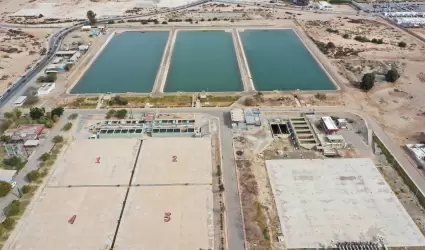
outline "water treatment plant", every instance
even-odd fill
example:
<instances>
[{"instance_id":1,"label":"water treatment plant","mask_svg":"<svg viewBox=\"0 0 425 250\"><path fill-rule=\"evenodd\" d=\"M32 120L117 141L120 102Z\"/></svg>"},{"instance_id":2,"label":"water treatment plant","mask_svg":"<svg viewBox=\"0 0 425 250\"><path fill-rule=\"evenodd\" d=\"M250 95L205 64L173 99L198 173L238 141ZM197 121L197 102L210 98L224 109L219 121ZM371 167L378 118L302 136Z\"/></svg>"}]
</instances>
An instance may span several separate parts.
<instances>
[{"instance_id":1,"label":"water treatment plant","mask_svg":"<svg viewBox=\"0 0 425 250\"><path fill-rule=\"evenodd\" d=\"M338 88L321 64L301 39L295 29L232 29L191 29L113 32L87 66L80 73L80 77L68 91L72 94L136 93L141 93L206 92L228 92L279 91L309 90L320 91L332 91Z\"/></svg>"}]
</instances>

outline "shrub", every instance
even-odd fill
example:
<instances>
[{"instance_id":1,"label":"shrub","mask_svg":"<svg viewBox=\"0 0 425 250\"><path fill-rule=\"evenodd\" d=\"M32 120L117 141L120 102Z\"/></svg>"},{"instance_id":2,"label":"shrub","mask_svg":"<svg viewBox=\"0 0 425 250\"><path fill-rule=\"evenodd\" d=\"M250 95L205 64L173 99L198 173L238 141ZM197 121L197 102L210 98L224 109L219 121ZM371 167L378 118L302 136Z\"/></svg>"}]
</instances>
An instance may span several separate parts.
<instances>
[{"instance_id":1,"label":"shrub","mask_svg":"<svg viewBox=\"0 0 425 250\"><path fill-rule=\"evenodd\" d=\"M249 98L246 98L244 102L245 106L254 106L255 104L255 102L253 98L247 97Z\"/></svg>"},{"instance_id":2,"label":"shrub","mask_svg":"<svg viewBox=\"0 0 425 250\"><path fill-rule=\"evenodd\" d=\"M5 181L0 181L0 197L4 197L5 196L11 191L12 187L10 183Z\"/></svg>"},{"instance_id":3,"label":"shrub","mask_svg":"<svg viewBox=\"0 0 425 250\"><path fill-rule=\"evenodd\" d=\"M31 182L33 182L39 179L40 178L40 174L38 170L34 170L30 172L27 175L28 180Z\"/></svg>"},{"instance_id":4,"label":"shrub","mask_svg":"<svg viewBox=\"0 0 425 250\"><path fill-rule=\"evenodd\" d=\"M356 36L353 38L357 41L362 42L369 42L371 41L367 38L363 36Z\"/></svg>"},{"instance_id":5,"label":"shrub","mask_svg":"<svg viewBox=\"0 0 425 250\"><path fill-rule=\"evenodd\" d=\"M78 116L78 114L76 113L74 113L68 116L68 120L73 120L77 118Z\"/></svg>"},{"instance_id":6,"label":"shrub","mask_svg":"<svg viewBox=\"0 0 425 250\"><path fill-rule=\"evenodd\" d=\"M330 33L334 33L337 34L340 32L338 30L330 28L327 28L326 31Z\"/></svg>"},{"instance_id":7,"label":"shrub","mask_svg":"<svg viewBox=\"0 0 425 250\"><path fill-rule=\"evenodd\" d=\"M15 200L7 206L4 211L6 216L11 216L18 215L20 211L20 202L19 200Z\"/></svg>"},{"instance_id":8,"label":"shrub","mask_svg":"<svg viewBox=\"0 0 425 250\"><path fill-rule=\"evenodd\" d=\"M62 131L68 131L72 128L72 124L73 123L69 122L67 123L62 127Z\"/></svg>"},{"instance_id":9,"label":"shrub","mask_svg":"<svg viewBox=\"0 0 425 250\"><path fill-rule=\"evenodd\" d=\"M116 22L114 20L110 20L109 19L108 24L114 24Z\"/></svg>"},{"instance_id":10,"label":"shrub","mask_svg":"<svg viewBox=\"0 0 425 250\"><path fill-rule=\"evenodd\" d=\"M7 230L12 230L15 224L15 220L13 218L7 217L3 222L2 224L4 228L9 229Z\"/></svg>"},{"instance_id":11,"label":"shrub","mask_svg":"<svg viewBox=\"0 0 425 250\"><path fill-rule=\"evenodd\" d=\"M120 109L122 110L117 110L115 113L115 117L121 119L125 118L127 116L127 112L129 112L125 109Z\"/></svg>"},{"instance_id":12,"label":"shrub","mask_svg":"<svg viewBox=\"0 0 425 250\"><path fill-rule=\"evenodd\" d=\"M62 136L58 135L56 136L52 139L52 142L56 144L56 143L60 143L64 141L64 138Z\"/></svg>"},{"instance_id":13,"label":"shrub","mask_svg":"<svg viewBox=\"0 0 425 250\"><path fill-rule=\"evenodd\" d=\"M31 187L28 185L24 185L21 189L22 193L26 194L30 192L31 191Z\"/></svg>"},{"instance_id":14,"label":"shrub","mask_svg":"<svg viewBox=\"0 0 425 250\"><path fill-rule=\"evenodd\" d=\"M402 48L404 48L408 45L403 41L402 41L398 43L398 46Z\"/></svg>"},{"instance_id":15,"label":"shrub","mask_svg":"<svg viewBox=\"0 0 425 250\"><path fill-rule=\"evenodd\" d=\"M350 35L348 34L344 34L342 37L345 39L349 39L350 37Z\"/></svg>"}]
</instances>

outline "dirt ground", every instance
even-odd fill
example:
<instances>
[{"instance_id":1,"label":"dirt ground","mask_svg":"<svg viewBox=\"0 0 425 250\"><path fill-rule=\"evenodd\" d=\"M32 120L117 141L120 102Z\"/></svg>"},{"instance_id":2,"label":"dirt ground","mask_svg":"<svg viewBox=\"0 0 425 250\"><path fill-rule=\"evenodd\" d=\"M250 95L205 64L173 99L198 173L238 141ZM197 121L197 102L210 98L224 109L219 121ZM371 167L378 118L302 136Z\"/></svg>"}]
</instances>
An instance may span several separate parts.
<instances>
[{"instance_id":1,"label":"dirt ground","mask_svg":"<svg viewBox=\"0 0 425 250\"><path fill-rule=\"evenodd\" d=\"M8 29L0 28L0 93L2 93L30 67L36 63L41 56L42 50L45 46L46 37L54 30L50 29L26 29L23 31L16 29Z\"/></svg>"},{"instance_id":2,"label":"dirt ground","mask_svg":"<svg viewBox=\"0 0 425 250\"><path fill-rule=\"evenodd\" d=\"M398 143L403 144L410 142L416 142L414 138L419 132L423 131L425 105L422 99L425 93L423 86L425 79L425 47L423 42L407 33L386 23L381 19L371 20L334 17L324 21L298 20L302 27L306 32L316 43L338 69L338 73L348 80L343 87L345 91L343 97L344 105L366 111L372 115ZM373 89L366 94L358 89L358 83L363 75L369 72L375 72L377 80ZM396 68L402 77L395 83L386 83L384 74L391 68ZM360 42L354 39L357 36L366 36L369 40L376 39L383 39L383 44L369 42ZM336 48L330 49L324 47L328 42L332 42ZM404 48L397 46L402 41L408 45Z\"/></svg>"}]
</instances>

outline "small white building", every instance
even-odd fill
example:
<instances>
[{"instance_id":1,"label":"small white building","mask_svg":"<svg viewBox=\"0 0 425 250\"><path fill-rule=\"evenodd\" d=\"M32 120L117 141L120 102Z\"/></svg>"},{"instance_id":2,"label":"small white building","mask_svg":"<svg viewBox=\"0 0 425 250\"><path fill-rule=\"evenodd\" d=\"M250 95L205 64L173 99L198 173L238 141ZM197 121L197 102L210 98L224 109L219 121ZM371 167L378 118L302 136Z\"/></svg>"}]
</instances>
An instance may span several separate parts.
<instances>
[{"instance_id":1,"label":"small white building","mask_svg":"<svg viewBox=\"0 0 425 250\"><path fill-rule=\"evenodd\" d=\"M313 3L313 8L317 9L322 10L332 11L333 9L332 5L325 1L321 1Z\"/></svg>"},{"instance_id":2,"label":"small white building","mask_svg":"<svg viewBox=\"0 0 425 250\"><path fill-rule=\"evenodd\" d=\"M19 97L15 100L15 101L13 105L16 106L22 106L25 102L27 98L27 96L21 96Z\"/></svg>"},{"instance_id":3,"label":"small white building","mask_svg":"<svg viewBox=\"0 0 425 250\"><path fill-rule=\"evenodd\" d=\"M90 26L82 26L80 30L83 31L87 31L91 30L92 27Z\"/></svg>"},{"instance_id":4,"label":"small white building","mask_svg":"<svg viewBox=\"0 0 425 250\"><path fill-rule=\"evenodd\" d=\"M79 51L83 51L84 52L88 50L89 49L89 45L88 45L82 44L84 45L79 45L78 48Z\"/></svg>"},{"instance_id":5,"label":"small white building","mask_svg":"<svg viewBox=\"0 0 425 250\"><path fill-rule=\"evenodd\" d=\"M73 64L77 62L81 55L81 51L80 53L79 51L75 53L68 61L68 63L72 63Z\"/></svg>"},{"instance_id":6,"label":"small white building","mask_svg":"<svg viewBox=\"0 0 425 250\"><path fill-rule=\"evenodd\" d=\"M347 145L345 140L343 136L341 135L335 134L333 135L329 135L325 136L325 146L330 148L335 149L345 148Z\"/></svg>"},{"instance_id":7,"label":"small white building","mask_svg":"<svg viewBox=\"0 0 425 250\"><path fill-rule=\"evenodd\" d=\"M60 57L56 57L52 62L52 64L57 64L59 63L64 59Z\"/></svg>"},{"instance_id":8,"label":"small white building","mask_svg":"<svg viewBox=\"0 0 425 250\"><path fill-rule=\"evenodd\" d=\"M50 93L55 87L55 83L46 83L42 85L37 91L37 95L46 95Z\"/></svg>"}]
</instances>

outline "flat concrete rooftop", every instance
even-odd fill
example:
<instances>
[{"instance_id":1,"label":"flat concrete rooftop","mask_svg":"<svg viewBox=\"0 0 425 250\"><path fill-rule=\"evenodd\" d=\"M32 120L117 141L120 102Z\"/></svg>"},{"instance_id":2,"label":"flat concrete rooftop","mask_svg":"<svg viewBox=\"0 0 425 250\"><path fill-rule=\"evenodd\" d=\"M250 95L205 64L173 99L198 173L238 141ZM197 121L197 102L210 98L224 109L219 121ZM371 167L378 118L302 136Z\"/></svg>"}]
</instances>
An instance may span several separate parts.
<instances>
[{"instance_id":1,"label":"flat concrete rooftop","mask_svg":"<svg viewBox=\"0 0 425 250\"><path fill-rule=\"evenodd\" d=\"M16 227L16 237L11 237L3 249L16 250L66 250L111 249L106 246L111 243L114 236L127 189L140 145L142 142L133 180L125 206L123 215L117 235L115 245L116 249L136 250L143 249L214 249L211 138L152 138L141 141L137 139L119 139L113 138L93 140L85 139L77 139L57 161L54 174L33 207L29 208L29 215L22 218L23 227ZM167 211L171 213L171 220L164 223L164 215ZM73 226L67 222L73 215L77 216ZM96 157L100 157L100 163L96 163ZM178 157L173 163L173 156ZM118 188L118 184L126 185Z\"/></svg>"},{"instance_id":2,"label":"flat concrete rooftop","mask_svg":"<svg viewBox=\"0 0 425 250\"><path fill-rule=\"evenodd\" d=\"M46 188L36 202L29 215L25 218L25 222L21 228L16 228L19 232L13 241L9 249L18 250L50 250L101 249L105 248L108 243L113 238L126 190L124 187L97 187L93 188L79 187L77 188ZM77 215L73 225L69 224L68 221L73 215Z\"/></svg>"},{"instance_id":3,"label":"flat concrete rooftop","mask_svg":"<svg viewBox=\"0 0 425 250\"><path fill-rule=\"evenodd\" d=\"M129 181L136 158L138 149L141 141L133 137L132 139L112 139L90 140L86 139L74 141L71 145L65 152L62 158L58 159L54 172L49 181L49 186L88 185L127 185ZM98 157L100 158L98 163L96 163Z\"/></svg>"},{"instance_id":4,"label":"flat concrete rooftop","mask_svg":"<svg viewBox=\"0 0 425 250\"><path fill-rule=\"evenodd\" d=\"M425 246L425 239L403 206L392 191L370 159L356 159L268 160L266 163L284 237L287 248L318 248L324 243L329 244L333 241L372 241L375 236L382 236L387 245L392 247L413 246Z\"/></svg>"}]
</instances>

